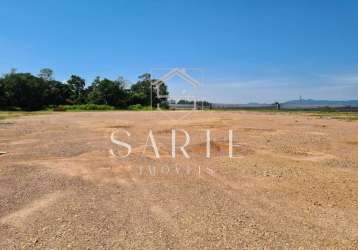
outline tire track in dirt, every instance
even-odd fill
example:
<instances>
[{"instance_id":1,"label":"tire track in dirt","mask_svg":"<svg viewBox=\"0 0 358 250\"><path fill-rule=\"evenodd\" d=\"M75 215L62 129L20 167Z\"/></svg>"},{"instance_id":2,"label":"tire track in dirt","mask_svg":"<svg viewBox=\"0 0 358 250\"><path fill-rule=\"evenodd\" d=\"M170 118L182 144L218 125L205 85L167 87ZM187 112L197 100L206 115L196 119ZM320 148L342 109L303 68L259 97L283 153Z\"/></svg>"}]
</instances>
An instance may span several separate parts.
<instances>
[{"instance_id":1,"label":"tire track in dirt","mask_svg":"<svg viewBox=\"0 0 358 250\"><path fill-rule=\"evenodd\" d=\"M324 230L331 236L320 239L328 243L334 244L339 241L348 242L353 238L358 238L358 229L356 226L357 220L353 219L355 217L358 218L358 213L354 216L346 219L346 214L337 210L332 209L327 211L322 208L315 208L315 211L310 213L310 220L303 223L304 218L298 215L304 210L304 206L299 207L295 201L280 202L268 198L263 195L258 195L257 193L253 193L244 186L229 180L215 172L206 172L206 177L217 185L222 185L221 190L222 189L229 195L236 198L255 218L261 218L260 220L265 222L268 227L267 229L279 230L280 224L285 225L289 221L291 225L301 225L295 228L290 228L290 234L294 233L296 238L300 236L304 227L305 231L318 230ZM341 230L337 231L337 224ZM340 219L338 224L337 217ZM309 239L311 235L307 235Z\"/></svg>"},{"instance_id":2,"label":"tire track in dirt","mask_svg":"<svg viewBox=\"0 0 358 250\"><path fill-rule=\"evenodd\" d=\"M56 202L57 202L66 196L69 193L61 192L53 192L55 193L50 193L45 195L38 199L33 201L22 208L16 211L12 212L12 213L0 218L0 223L5 224L13 225L14 226L20 228L26 223L28 218L32 216L36 213L51 206Z\"/></svg>"},{"instance_id":3,"label":"tire track in dirt","mask_svg":"<svg viewBox=\"0 0 358 250\"><path fill-rule=\"evenodd\" d=\"M294 155L279 153L268 150L260 149L262 150L257 150L256 153L257 153L275 158L282 158L290 160L299 161L311 161L315 162L318 161L322 161L336 159L339 157L326 153L313 151L304 152L299 155Z\"/></svg>"},{"instance_id":4,"label":"tire track in dirt","mask_svg":"<svg viewBox=\"0 0 358 250\"><path fill-rule=\"evenodd\" d=\"M174 219L173 219L168 211L168 206L164 206L158 202L156 202L155 196L156 194L152 193L150 189L148 188L149 184L145 182L143 178L136 178L136 175L130 170L126 167L125 171L127 174L127 180L124 181L127 183L131 183L131 192L135 193L135 199L141 200L141 206L143 207L151 213L159 228L163 228L164 233L168 239L168 243L171 247L170 248L180 249L184 249L184 247L181 243L180 236L180 229L178 225ZM123 179L118 182L120 185L123 181ZM142 223L146 223L144 220Z\"/></svg>"}]
</instances>

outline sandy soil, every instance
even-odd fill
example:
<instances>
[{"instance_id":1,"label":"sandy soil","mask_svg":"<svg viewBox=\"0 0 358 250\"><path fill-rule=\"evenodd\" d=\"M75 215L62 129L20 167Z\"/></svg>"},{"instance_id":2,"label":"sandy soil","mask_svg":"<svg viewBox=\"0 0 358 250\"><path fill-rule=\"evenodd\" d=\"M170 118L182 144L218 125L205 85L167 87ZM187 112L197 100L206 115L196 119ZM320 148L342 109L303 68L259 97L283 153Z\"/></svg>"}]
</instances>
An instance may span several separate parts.
<instances>
[{"instance_id":1,"label":"sandy soil","mask_svg":"<svg viewBox=\"0 0 358 250\"><path fill-rule=\"evenodd\" d=\"M68 248L93 249L212 249L263 248L358 248L358 123L328 119L321 119L302 114L290 114L239 112L195 112L183 117L183 112L90 112L86 113L61 113L4 120L0 122L0 151L8 152L0 156L0 249L37 248L59 249ZM191 140L187 149L190 159L186 159L178 152L177 158L171 159L171 128L185 129L190 134ZM117 129L116 138L132 144L132 154L125 159L111 155L124 155L126 150L111 143L110 134ZM228 156L228 129L234 129L235 141L239 146L233 151L238 157L232 160ZM145 148L149 129L152 129L161 158L157 160L151 147ZM213 138L211 159L206 158L205 129L210 129ZM184 134L177 132L178 144L183 142ZM128 130L132 136L128 137L123 130Z\"/></svg>"}]
</instances>

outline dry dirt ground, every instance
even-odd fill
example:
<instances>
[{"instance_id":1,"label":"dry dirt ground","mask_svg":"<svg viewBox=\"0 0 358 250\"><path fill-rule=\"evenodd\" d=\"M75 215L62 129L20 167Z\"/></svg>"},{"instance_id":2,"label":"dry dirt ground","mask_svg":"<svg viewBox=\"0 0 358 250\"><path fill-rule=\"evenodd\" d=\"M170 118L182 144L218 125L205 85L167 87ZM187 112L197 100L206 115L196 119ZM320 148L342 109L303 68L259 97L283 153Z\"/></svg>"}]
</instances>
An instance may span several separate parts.
<instances>
[{"instance_id":1,"label":"dry dirt ground","mask_svg":"<svg viewBox=\"0 0 358 250\"><path fill-rule=\"evenodd\" d=\"M65 248L86 249L224 249L253 248L358 248L358 123L324 118L320 119L306 114L235 112L195 112L183 117L184 111L172 112L95 112L59 113L10 119L0 121L0 151L8 152L0 156L0 249L34 248L59 249ZM178 151L175 160L171 156L171 128L184 129L190 134L190 145L186 148L191 159L187 159ZM127 153L126 148L115 145L110 140L110 134L116 130L115 139L124 141L132 145L132 153L126 158L120 158ZM155 158L154 149L145 146L150 128L159 149L160 159ZM211 158L206 158L205 128L212 130ZM234 131L234 154L237 158L228 158L228 137L230 128ZM177 144L184 143L184 133L177 131Z\"/></svg>"}]
</instances>

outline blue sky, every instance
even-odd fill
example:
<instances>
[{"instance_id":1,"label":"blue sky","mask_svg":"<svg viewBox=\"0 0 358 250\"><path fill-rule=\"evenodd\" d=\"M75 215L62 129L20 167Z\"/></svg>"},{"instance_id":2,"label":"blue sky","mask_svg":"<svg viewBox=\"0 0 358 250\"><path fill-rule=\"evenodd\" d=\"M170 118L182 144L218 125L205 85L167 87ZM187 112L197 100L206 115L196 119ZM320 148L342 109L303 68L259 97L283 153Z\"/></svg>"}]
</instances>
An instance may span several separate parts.
<instances>
[{"instance_id":1,"label":"blue sky","mask_svg":"<svg viewBox=\"0 0 358 250\"><path fill-rule=\"evenodd\" d=\"M123 76L132 83L142 73L158 68L180 67L185 68L200 68L203 72L202 94L204 98L215 102L234 103L283 101L298 98L300 94L305 98L328 99L358 99L358 1L303 0L263 1L205 0L200 1L172 0L141 1L137 0L104 0L100 1L82 0L71 1L39 0L2 0L0 4L0 72L4 73L15 67L18 71L37 73L41 68L50 67L55 71L55 79L65 80L72 74L77 74L83 77L89 82L97 75L115 78Z\"/></svg>"}]
</instances>

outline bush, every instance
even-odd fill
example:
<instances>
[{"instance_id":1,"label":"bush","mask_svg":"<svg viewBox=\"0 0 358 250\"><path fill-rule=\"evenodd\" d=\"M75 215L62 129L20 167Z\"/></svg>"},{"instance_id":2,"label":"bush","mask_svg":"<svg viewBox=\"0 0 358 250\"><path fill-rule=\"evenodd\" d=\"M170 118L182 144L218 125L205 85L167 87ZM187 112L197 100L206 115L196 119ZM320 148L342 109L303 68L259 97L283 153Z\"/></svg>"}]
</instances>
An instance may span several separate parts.
<instances>
[{"instance_id":1,"label":"bush","mask_svg":"<svg viewBox=\"0 0 358 250\"><path fill-rule=\"evenodd\" d=\"M142 108L144 107L140 104L134 104L136 105L131 105L127 108L130 110L136 110L136 111L144 109Z\"/></svg>"},{"instance_id":2,"label":"bush","mask_svg":"<svg viewBox=\"0 0 358 250\"><path fill-rule=\"evenodd\" d=\"M5 106L0 106L0 111L21 111L23 110L19 107L9 106L11 107Z\"/></svg>"},{"instance_id":3,"label":"bush","mask_svg":"<svg viewBox=\"0 0 358 250\"><path fill-rule=\"evenodd\" d=\"M65 105L54 108L54 111L82 111L99 110L113 110L114 108L114 107L107 105L88 104L84 104L82 105Z\"/></svg>"},{"instance_id":4,"label":"bush","mask_svg":"<svg viewBox=\"0 0 358 250\"><path fill-rule=\"evenodd\" d=\"M136 105L131 105L127 108L130 110L137 111L146 111L151 110L153 109L149 106L143 106L140 104L134 104Z\"/></svg>"},{"instance_id":5,"label":"bush","mask_svg":"<svg viewBox=\"0 0 358 250\"><path fill-rule=\"evenodd\" d=\"M57 106L59 107L55 107L54 106L53 111L61 112L66 111L64 107L62 106Z\"/></svg>"}]
</instances>

